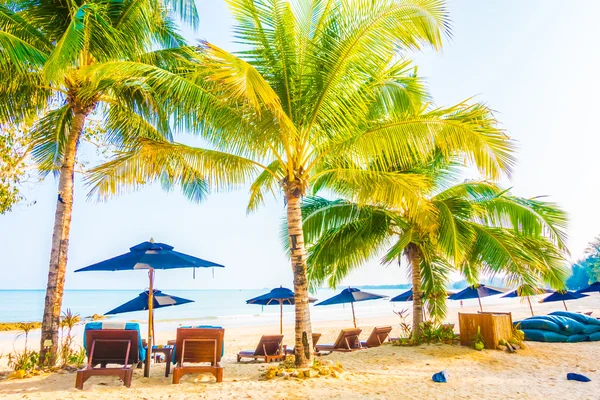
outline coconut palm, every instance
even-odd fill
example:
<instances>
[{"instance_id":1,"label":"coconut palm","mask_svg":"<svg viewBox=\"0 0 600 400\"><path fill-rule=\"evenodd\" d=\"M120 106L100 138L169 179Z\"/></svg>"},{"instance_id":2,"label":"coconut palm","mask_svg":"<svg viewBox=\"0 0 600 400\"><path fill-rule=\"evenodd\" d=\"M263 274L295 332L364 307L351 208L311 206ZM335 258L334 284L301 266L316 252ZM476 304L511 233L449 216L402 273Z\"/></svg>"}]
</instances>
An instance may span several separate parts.
<instances>
[{"instance_id":1,"label":"coconut palm","mask_svg":"<svg viewBox=\"0 0 600 400\"><path fill-rule=\"evenodd\" d=\"M0 126L17 126L25 122L31 125L32 154L43 176L51 171L58 177L58 192L41 339L41 363L54 366L56 359L60 313L66 269L70 227L72 215L74 176L78 146L88 128L91 116L97 117L105 143L124 149L133 137L148 137L170 140L172 127L166 122L175 112L178 93L164 93L157 89L163 80L172 80L171 76L190 51L175 27L171 15L176 15L193 27L198 23L194 2L190 0L135 0L115 1L97 0L75 1L53 0L0 1L0 73L5 77L0 84ZM180 126L182 119L174 119L174 127Z\"/></svg>"},{"instance_id":2,"label":"coconut palm","mask_svg":"<svg viewBox=\"0 0 600 400\"><path fill-rule=\"evenodd\" d=\"M333 288L350 273L378 255L383 254L382 263L386 264L405 256L411 276L413 295L413 334L418 338L423 317L423 300L427 303L429 313L434 319L442 320L446 313L446 289L451 271L459 272L472 284L476 283L481 274L504 275L508 284L538 287L543 283L556 288L563 288L566 272L564 265L566 216L556 205L536 199L518 198L488 181L466 181L457 183L457 176L445 162L439 163L440 155L433 155L430 164L406 172L420 172L430 177L434 183L425 201L414 208L401 208L377 205L361 205L349 200L332 200L316 197L306 199L302 206L305 238L308 248L308 273L312 288L315 289L326 283Z\"/></svg>"},{"instance_id":3,"label":"coconut palm","mask_svg":"<svg viewBox=\"0 0 600 400\"><path fill-rule=\"evenodd\" d=\"M140 140L135 151L125 153L91 172L89 183L100 196L110 195L156 181L168 186L179 185L189 197L196 199L211 188L215 190L231 189L251 182L248 212L257 209L269 193L282 194L287 208L287 231L295 291L295 357L297 365L306 366L310 362L312 346L301 201L308 189L332 191L361 203L370 201L412 207L421 201L421 191L429 185L428 179L419 174L384 172L370 167L374 159L383 166L411 164L426 158L435 146L445 157L454 156L469 160L492 178L510 170L512 144L498 127L491 113L484 105L464 103L447 109L422 109L424 95L421 83L400 53L427 45L439 48L448 23L444 2L435 0L365 0L295 1L273 0L230 0L229 4L237 22L234 29L238 41L246 46L237 56L206 42L198 49L197 72L185 74L185 79L194 81L197 86L214 94L221 104L220 113L197 105L197 125L190 127L202 137L208 147L198 148L156 140Z\"/></svg>"}]
</instances>

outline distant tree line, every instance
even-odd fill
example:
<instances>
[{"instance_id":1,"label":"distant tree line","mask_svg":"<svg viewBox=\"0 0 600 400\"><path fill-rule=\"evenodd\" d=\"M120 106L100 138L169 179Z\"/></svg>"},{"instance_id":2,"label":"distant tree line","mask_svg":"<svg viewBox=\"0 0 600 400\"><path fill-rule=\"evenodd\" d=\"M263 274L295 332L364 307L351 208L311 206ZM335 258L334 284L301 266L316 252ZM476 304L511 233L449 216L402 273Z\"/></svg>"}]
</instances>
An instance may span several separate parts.
<instances>
[{"instance_id":1,"label":"distant tree line","mask_svg":"<svg viewBox=\"0 0 600 400\"><path fill-rule=\"evenodd\" d=\"M572 265L572 274L566 282L567 288L574 290L580 289L596 281L600 280L600 235L590 242L585 252L585 258Z\"/></svg>"}]
</instances>

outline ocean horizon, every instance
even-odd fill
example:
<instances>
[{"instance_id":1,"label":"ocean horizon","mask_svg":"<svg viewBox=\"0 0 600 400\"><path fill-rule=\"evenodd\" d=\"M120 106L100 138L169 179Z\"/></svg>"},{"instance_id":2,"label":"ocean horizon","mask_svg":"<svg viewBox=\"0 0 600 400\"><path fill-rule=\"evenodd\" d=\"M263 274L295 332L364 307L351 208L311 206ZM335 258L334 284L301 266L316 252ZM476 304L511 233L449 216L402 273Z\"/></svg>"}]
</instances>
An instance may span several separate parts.
<instances>
[{"instance_id":1,"label":"ocean horizon","mask_svg":"<svg viewBox=\"0 0 600 400\"><path fill-rule=\"evenodd\" d=\"M169 289L160 289L165 293L195 301L179 306L161 308L155 311L155 321L160 322L204 322L226 326L238 326L257 323L277 323L279 316L279 307L275 305L263 306L246 304L246 300L268 292L269 288L261 289L195 289L191 290ZM62 312L69 310L84 319L95 314L101 315L138 296L140 289L69 289L64 292ZM0 322L27 322L41 321L44 307L45 289L0 289ZM408 303L392 303L387 299L377 300L355 303L356 316L364 318L385 314L392 314L392 311L407 308ZM318 306L311 305L312 318L319 320L351 318L350 305ZM147 311L141 311L107 316L108 320L147 321ZM407 289L399 285L396 289L378 289L374 286L362 289L390 297L396 296ZM312 296L322 301L340 292L345 287L341 287L336 290L322 289ZM293 322L293 306L283 305L284 319Z\"/></svg>"}]
</instances>

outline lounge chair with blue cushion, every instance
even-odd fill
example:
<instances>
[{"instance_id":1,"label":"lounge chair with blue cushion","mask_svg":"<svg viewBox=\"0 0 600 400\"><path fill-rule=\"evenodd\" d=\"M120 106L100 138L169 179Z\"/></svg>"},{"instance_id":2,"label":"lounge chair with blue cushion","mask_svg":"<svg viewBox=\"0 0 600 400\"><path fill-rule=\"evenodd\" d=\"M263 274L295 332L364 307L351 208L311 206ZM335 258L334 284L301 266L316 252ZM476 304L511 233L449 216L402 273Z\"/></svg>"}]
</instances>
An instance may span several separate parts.
<instances>
[{"instance_id":1,"label":"lounge chair with blue cushion","mask_svg":"<svg viewBox=\"0 0 600 400\"><path fill-rule=\"evenodd\" d=\"M218 382L222 382L223 376L223 368L220 363L223 352L224 329L219 327L199 328L189 328L181 327L177 329L177 337L174 352L174 364L176 365L173 371L173 383L177 385L183 375L191 373L203 373L207 372L213 374ZM192 366L189 363L197 364ZM184 366L184 362L189 364Z\"/></svg>"},{"instance_id":2,"label":"lounge chair with blue cushion","mask_svg":"<svg viewBox=\"0 0 600 400\"><path fill-rule=\"evenodd\" d=\"M84 382L92 376L117 376L124 382L125 387L130 387L134 366L145 359L145 351L142 346L139 324L135 323L120 324L95 322L86 324L84 331L84 344L89 362L86 367L77 371L75 387L82 390ZM108 364L117 364L123 366L118 368L108 368Z\"/></svg>"},{"instance_id":3,"label":"lounge chair with blue cushion","mask_svg":"<svg viewBox=\"0 0 600 400\"><path fill-rule=\"evenodd\" d=\"M251 358L255 360L262 359L269 364L272 361L280 361L285 359L286 355L286 346L282 345L283 335L263 335L254 351L240 351L237 356L237 362L240 362L242 358Z\"/></svg>"},{"instance_id":4,"label":"lounge chair with blue cushion","mask_svg":"<svg viewBox=\"0 0 600 400\"><path fill-rule=\"evenodd\" d=\"M363 348L360 340L359 336L362 331L360 328L351 328L347 329L342 329L339 334L334 344L324 344L316 346L316 351L320 353L325 351L330 353L333 351L337 351L348 352L356 350Z\"/></svg>"}]
</instances>

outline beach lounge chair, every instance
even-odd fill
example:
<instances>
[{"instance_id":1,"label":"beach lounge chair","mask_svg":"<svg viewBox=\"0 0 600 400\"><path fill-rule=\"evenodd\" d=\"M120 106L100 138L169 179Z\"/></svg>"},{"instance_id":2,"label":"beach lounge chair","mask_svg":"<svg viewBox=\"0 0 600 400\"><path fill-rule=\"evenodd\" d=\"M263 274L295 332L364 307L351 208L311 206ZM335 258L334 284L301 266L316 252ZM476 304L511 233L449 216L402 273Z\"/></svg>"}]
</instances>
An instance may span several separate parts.
<instances>
[{"instance_id":1,"label":"beach lounge chair","mask_svg":"<svg viewBox=\"0 0 600 400\"><path fill-rule=\"evenodd\" d=\"M313 348L313 350L316 354L316 347L320 339L321 335L320 333L313 333L312 336ZM294 353L294 347L290 347L292 348L286 348L286 354L291 355L295 354Z\"/></svg>"},{"instance_id":2,"label":"beach lounge chair","mask_svg":"<svg viewBox=\"0 0 600 400\"><path fill-rule=\"evenodd\" d=\"M240 362L242 358L251 358L255 360L262 358L265 362L270 363L271 361L284 360L286 356L286 346L282 345L283 335L263 335L254 351L240 351L237 355L237 362Z\"/></svg>"},{"instance_id":3,"label":"beach lounge chair","mask_svg":"<svg viewBox=\"0 0 600 400\"><path fill-rule=\"evenodd\" d=\"M88 359L88 363L86 367L77 371L75 387L82 390L85 382L92 376L116 376L120 378L126 387L130 387L133 373L133 366L144 360L145 353L141 345L141 338L138 324L130 324L129 329L103 329L101 324L95 323L98 325L87 324L84 333L84 346L86 350ZM118 368L108 368L107 364L117 364L123 366ZM125 323L122 327L126 328ZM100 364L99 368L95 367Z\"/></svg>"},{"instance_id":4,"label":"beach lounge chair","mask_svg":"<svg viewBox=\"0 0 600 400\"><path fill-rule=\"evenodd\" d=\"M374 328L366 341L362 341L361 344L364 347L372 348L373 347L377 347L384 343L389 337L389 335L392 330L392 326L386 326L384 327L376 327Z\"/></svg>"},{"instance_id":5,"label":"beach lounge chair","mask_svg":"<svg viewBox=\"0 0 600 400\"><path fill-rule=\"evenodd\" d=\"M321 352L326 351L330 353L333 351L342 351L346 352L361 349L362 347L359 336L362 331L360 328L351 328L347 329L342 329L339 334L334 344L324 344L316 346L316 351L320 353Z\"/></svg>"},{"instance_id":6,"label":"beach lounge chair","mask_svg":"<svg viewBox=\"0 0 600 400\"><path fill-rule=\"evenodd\" d=\"M214 375L217 382L222 382L223 376L223 368L220 363L223 352L224 329L214 327L212 328L178 328L175 347L174 362L176 366L173 370L173 383L177 385L183 375L191 373L210 373ZM204 363L210 365L184 365L184 363Z\"/></svg>"}]
</instances>

